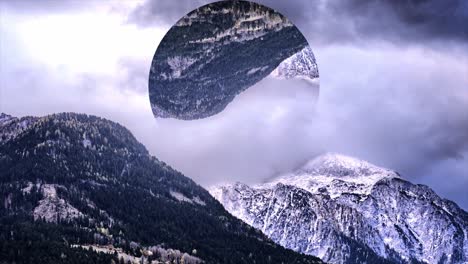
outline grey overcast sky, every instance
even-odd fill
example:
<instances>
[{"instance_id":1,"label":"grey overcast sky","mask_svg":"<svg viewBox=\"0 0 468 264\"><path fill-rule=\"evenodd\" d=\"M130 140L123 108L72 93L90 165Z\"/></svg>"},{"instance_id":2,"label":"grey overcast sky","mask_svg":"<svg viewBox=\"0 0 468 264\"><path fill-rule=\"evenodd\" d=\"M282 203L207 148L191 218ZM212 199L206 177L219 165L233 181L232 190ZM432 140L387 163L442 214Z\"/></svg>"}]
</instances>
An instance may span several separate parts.
<instances>
[{"instance_id":1,"label":"grey overcast sky","mask_svg":"<svg viewBox=\"0 0 468 264\"><path fill-rule=\"evenodd\" d=\"M468 1L458 0L379 1L371 0L330 1L292 0L288 1L270 0L257 1L279 11L295 23L307 38L316 56L320 73L320 94L317 103L303 87L286 90L264 82L243 93L221 114L201 121L155 120L150 110L147 87L148 73L152 57L165 32L181 17L193 9L209 2L200 0L108 1L49 0L45 1L20 0L16 1L0 1L0 111L19 116L73 111L102 116L127 126L151 153L205 186L219 182L238 181L253 183L292 169L319 153L331 151L350 155L398 171L408 180L430 186L441 196L453 200L467 211L468 204L468 71Z\"/></svg>"}]
</instances>

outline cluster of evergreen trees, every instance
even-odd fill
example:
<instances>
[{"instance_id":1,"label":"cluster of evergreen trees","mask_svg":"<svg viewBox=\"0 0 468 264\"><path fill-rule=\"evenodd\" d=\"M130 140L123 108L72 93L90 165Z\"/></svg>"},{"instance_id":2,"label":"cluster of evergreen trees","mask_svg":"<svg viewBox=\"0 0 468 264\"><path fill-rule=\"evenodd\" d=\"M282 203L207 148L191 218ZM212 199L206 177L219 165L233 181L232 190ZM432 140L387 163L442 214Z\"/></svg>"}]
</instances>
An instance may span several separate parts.
<instances>
[{"instance_id":1,"label":"cluster of evergreen trees","mask_svg":"<svg viewBox=\"0 0 468 264\"><path fill-rule=\"evenodd\" d=\"M23 263L27 264L32 263L108 263L119 260L114 255L99 253L92 250L85 250L78 248L72 248L69 243L81 241L84 242L90 242L90 237L86 233L67 225L58 225L44 222L40 220L34 221L31 216L20 215L6 216L2 214L0 218L0 263Z\"/></svg>"}]
</instances>

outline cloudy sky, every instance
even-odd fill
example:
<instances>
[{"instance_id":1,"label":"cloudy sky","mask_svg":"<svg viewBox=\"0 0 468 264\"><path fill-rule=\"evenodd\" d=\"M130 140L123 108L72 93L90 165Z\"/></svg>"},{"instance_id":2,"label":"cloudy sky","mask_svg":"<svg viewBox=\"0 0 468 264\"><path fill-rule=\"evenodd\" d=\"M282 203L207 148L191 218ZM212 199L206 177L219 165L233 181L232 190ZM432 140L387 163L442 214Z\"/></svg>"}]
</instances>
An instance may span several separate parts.
<instances>
[{"instance_id":1,"label":"cloudy sky","mask_svg":"<svg viewBox=\"0 0 468 264\"><path fill-rule=\"evenodd\" d=\"M320 73L320 95L316 104L303 87L287 90L265 83L252 88L239 96L222 114L200 121L154 120L150 109L147 87L148 75L152 57L165 32L183 15L208 1L170 0L144 1L65 1L51 0L43 1L21 0L17 1L0 1L0 111L17 116L36 115L70 111L102 116L127 126L151 153L205 186L227 181L259 182L274 175L293 169L319 153L332 151L354 156L398 171L410 181L428 185L443 197L456 201L464 210L468 208L468 89L468 2L463 0L391 1L356 0L344 1L298 0L284 1L264 0L259 2L278 10L296 24L307 38L316 56Z\"/></svg>"}]
</instances>

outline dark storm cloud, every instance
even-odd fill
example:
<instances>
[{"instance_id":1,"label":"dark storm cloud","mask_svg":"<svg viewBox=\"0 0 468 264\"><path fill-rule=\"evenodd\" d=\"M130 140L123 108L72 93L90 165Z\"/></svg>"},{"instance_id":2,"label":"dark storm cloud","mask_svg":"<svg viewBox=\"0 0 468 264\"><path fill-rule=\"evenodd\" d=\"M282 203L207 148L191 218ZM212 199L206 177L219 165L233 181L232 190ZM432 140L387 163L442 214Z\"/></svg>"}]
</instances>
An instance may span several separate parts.
<instances>
[{"instance_id":1,"label":"dark storm cloud","mask_svg":"<svg viewBox=\"0 0 468 264\"><path fill-rule=\"evenodd\" d=\"M182 17L193 10L204 5L215 2L210 0L180 0L176 1L168 0L160 0L156 1L152 0L146 0L146 1L134 9L132 13L129 16L129 22L138 24L142 26L155 26L163 24L171 26ZM264 0L253 1L279 11L288 18L292 18L293 22L298 21L308 20L308 14L310 10L316 12L317 5L312 5L307 1L302 0L288 1Z\"/></svg>"},{"instance_id":2,"label":"dark storm cloud","mask_svg":"<svg viewBox=\"0 0 468 264\"><path fill-rule=\"evenodd\" d=\"M85 10L91 7L99 1L95 0L82 1L72 0L43 0L39 1L33 0L0 0L0 6L2 9L14 11L24 13L34 13L41 14L60 13L70 11L74 11Z\"/></svg>"},{"instance_id":3,"label":"dark storm cloud","mask_svg":"<svg viewBox=\"0 0 468 264\"><path fill-rule=\"evenodd\" d=\"M129 22L138 24L144 26L157 26L166 25L168 28L177 22L180 18L188 13L193 10L199 7L213 1L203 0L182 0L178 1L168 0L161 1L147 1L140 5L136 7L133 11L129 16Z\"/></svg>"},{"instance_id":4,"label":"dark storm cloud","mask_svg":"<svg viewBox=\"0 0 468 264\"><path fill-rule=\"evenodd\" d=\"M468 38L468 3L462 0L449 0L445 1L433 0L388 1L368 0L352 0L350 1L332 1L328 2L327 10L330 10L331 16L335 16L351 22L356 33L360 36L388 37L396 39L435 39L444 38L464 40Z\"/></svg>"},{"instance_id":5,"label":"dark storm cloud","mask_svg":"<svg viewBox=\"0 0 468 264\"><path fill-rule=\"evenodd\" d=\"M461 0L449 0L445 1L433 0L388 1L368 0L355 0L345 1L333 0L329 1L319 0L312 1L308 0L282 1L265 0L255 1L277 10L289 18L314 42L339 42L354 41L363 38L369 38L384 39L394 41L402 41L409 40L416 41L445 39L462 40L468 40L468 2ZM166 0L152 1L148 0L136 9L129 17L129 21L145 26L161 24L171 25L188 12L202 5L213 1L199 0L194 1L186 0L178 1Z\"/></svg>"},{"instance_id":6,"label":"dark storm cloud","mask_svg":"<svg viewBox=\"0 0 468 264\"><path fill-rule=\"evenodd\" d=\"M158 1L146 0L144 3L135 8L129 16L128 21L143 26L152 26L165 25L170 27L182 17L191 11L199 7L217 1L203 0L178 0L180 1L162 0ZM288 18L294 18L292 22L307 20L308 13L315 5L309 5L307 1L285 1L264 0L260 1L254 1L279 11Z\"/></svg>"}]
</instances>

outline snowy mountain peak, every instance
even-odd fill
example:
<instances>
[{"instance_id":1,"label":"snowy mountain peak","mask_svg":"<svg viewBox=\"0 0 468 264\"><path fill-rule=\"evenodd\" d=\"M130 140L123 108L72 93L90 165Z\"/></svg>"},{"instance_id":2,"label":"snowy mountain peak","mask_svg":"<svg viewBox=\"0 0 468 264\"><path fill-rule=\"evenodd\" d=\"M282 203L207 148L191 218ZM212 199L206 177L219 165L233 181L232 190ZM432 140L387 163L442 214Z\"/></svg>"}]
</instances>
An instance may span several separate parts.
<instances>
[{"instance_id":1,"label":"snowy mountain peak","mask_svg":"<svg viewBox=\"0 0 468 264\"><path fill-rule=\"evenodd\" d=\"M468 262L468 214L452 202L439 197L427 186L413 184L403 179L393 171L379 167L365 161L338 154L329 153L313 159L297 170L278 177L270 182L253 186L238 183L219 186L210 189L211 194L224 205L227 210L247 223L259 229L277 243L296 251L317 256L327 262L335 264L374 263L453 263L459 264ZM339 252L333 248L340 248Z\"/></svg>"},{"instance_id":2,"label":"snowy mountain peak","mask_svg":"<svg viewBox=\"0 0 468 264\"><path fill-rule=\"evenodd\" d=\"M380 174L393 173L392 171L384 168L379 167L370 163L366 161L336 153L328 153L317 157L309 161L299 169L295 173L304 173L325 174L328 176L337 176L341 177L346 176L364 176L376 174Z\"/></svg>"},{"instance_id":3,"label":"snowy mountain peak","mask_svg":"<svg viewBox=\"0 0 468 264\"><path fill-rule=\"evenodd\" d=\"M273 186L279 183L295 186L304 189L313 193L328 193L332 198L336 198L340 196L344 193L349 194L363 195L365 196L369 194L375 184L382 180L386 179L399 178L399 175L393 171L379 167L368 162L340 154L331 153L327 153L311 160L301 167L293 172L279 176L272 181L263 185L257 187L269 186Z\"/></svg>"}]
</instances>

